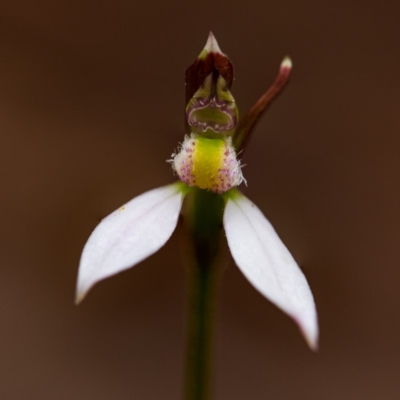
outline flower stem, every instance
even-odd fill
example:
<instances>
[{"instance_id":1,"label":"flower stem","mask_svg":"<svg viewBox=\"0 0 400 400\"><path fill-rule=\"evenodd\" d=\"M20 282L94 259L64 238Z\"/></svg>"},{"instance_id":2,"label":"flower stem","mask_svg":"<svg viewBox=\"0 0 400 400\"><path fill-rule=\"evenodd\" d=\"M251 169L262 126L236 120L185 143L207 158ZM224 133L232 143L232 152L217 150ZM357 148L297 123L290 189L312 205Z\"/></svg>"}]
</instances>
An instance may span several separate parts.
<instances>
[{"instance_id":1,"label":"flower stem","mask_svg":"<svg viewBox=\"0 0 400 400\"><path fill-rule=\"evenodd\" d=\"M190 245L188 247L190 251L189 266L189 296L186 362L185 400L209 400L211 396L211 369L213 325L215 305L216 283L220 268L220 246L222 227L222 218L224 206L224 202L221 197L213 193L195 188L188 199L188 229Z\"/></svg>"}]
</instances>

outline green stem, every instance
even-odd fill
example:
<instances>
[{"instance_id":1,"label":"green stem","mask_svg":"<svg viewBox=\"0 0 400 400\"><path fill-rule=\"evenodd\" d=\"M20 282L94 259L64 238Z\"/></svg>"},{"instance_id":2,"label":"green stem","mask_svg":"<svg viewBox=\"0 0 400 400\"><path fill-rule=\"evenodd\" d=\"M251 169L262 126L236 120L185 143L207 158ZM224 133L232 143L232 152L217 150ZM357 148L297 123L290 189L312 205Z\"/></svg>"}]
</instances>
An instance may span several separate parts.
<instances>
[{"instance_id":1,"label":"green stem","mask_svg":"<svg viewBox=\"0 0 400 400\"><path fill-rule=\"evenodd\" d=\"M216 282L220 268L220 246L222 227L222 218L224 206L224 201L219 195L195 188L188 199L188 224L190 259L189 263L190 271L189 295L186 366L185 400L209 400L211 396L211 364L213 327L216 287Z\"/></svg>"}]
</instances>

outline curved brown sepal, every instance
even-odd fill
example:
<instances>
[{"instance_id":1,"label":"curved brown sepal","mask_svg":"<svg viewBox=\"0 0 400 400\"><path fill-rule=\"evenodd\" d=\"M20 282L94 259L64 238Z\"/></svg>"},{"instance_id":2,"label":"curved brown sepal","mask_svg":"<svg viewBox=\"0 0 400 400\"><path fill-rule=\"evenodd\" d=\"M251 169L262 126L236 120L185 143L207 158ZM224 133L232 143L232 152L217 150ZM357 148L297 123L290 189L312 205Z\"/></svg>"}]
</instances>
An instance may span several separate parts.
<instances>
[{"instance_id":1,"label":"curved brown sepal","mask_svg":"<svg viewBox=\"0 0 400 400\"><path fill-rule=\"evenodd\" d=\"M233 137L233 143L237 152L241 151L243 152L251 136L253 130L260 117L267 109L272 102L281 93L288 82L292 67L292 63L289 57L285 57L280 66L280 69L275 80L271 86L259 99L248 112L239 122Z\"/></svg>"}]
</instances>

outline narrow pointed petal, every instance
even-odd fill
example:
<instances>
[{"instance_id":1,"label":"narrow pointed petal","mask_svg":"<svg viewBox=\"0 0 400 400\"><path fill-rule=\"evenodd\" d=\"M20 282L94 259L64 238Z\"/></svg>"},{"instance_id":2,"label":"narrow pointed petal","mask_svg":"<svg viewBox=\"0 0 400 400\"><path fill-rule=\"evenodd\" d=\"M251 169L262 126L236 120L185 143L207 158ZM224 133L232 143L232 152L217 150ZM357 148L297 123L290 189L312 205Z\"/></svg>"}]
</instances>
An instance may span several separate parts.
<instances>
[{"instance_id":1,"label":"narrow pointed petal","mask_svg":"<svg viewBox=\"0 0 400 400\"><path fill-rule=\"evenodd\" d=\"M234 137L234 144L237 151L245 150L255 127L260 118L282 91L288 82L293 65L291 60L287 55L281 63L279 71L277 76L271 87L264 93L244 116L238 124Z\"/></svg>"},{"instance_id":2,"label":"narrow pointed petal","mask_svg":"<svg viewBox=\"0 0 400 400\"><path fill-rule=\"evenodd\" d=\"M294 319L298 325L310 348L316 351L318 343L318 326L315 305L311 291L304 275L287 249L271 225L262 213L249 199L238 192L227 200L224 216L224 225L229 246L234 259L241 271L254 287L278 307Z\"/></svg>"},{"instance_id":3,"label":"narrow pointed petal","mask_svg":"<svg viewBox=\"0 0 400 400\"><path fill-rule=\"evenodd\" d=\"M169 239L176 227L182 204L184 194L181 188L183 184L174 184L149 191L135 198L102 220L90 236L84 248L81 258L78 276L76 299L77 304L81 301L94 284L101 280L120 272L133 266L159 250Z\"/></svg>"}]
</instances>

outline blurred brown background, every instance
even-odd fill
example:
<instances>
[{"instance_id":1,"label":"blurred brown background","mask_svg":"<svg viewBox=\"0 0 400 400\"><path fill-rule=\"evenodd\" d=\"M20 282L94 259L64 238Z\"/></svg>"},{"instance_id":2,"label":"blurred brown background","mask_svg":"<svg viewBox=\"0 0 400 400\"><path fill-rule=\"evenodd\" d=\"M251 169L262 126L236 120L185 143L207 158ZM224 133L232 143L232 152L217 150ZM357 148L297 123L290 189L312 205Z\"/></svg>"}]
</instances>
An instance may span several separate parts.
<instances>
[{"instance_id":1,"label":"blurred brown background","mask_svg":"<svg viewBox=\"0 0 400 400\"><path fill-rule=\"evenodd\" d=\"M320 354L310 353L293 323L252 288L232 262L225 274L219 304L216 346L216 399L360 399L400 399L400 210L399 171L400 120L399 29L399 1L205 1L201 2L173 1L13 1L5 0L0 5L0 180L1 184L0 265L0 399L125 400L180 399L182 385L185 314L185 271L180 259L178 234L157 254L131 270L99 284L79 308L72 303L81 248L98 221L132 197L175 180L166 161L183 136L184 71L202 49L210 29L235 65L236 79L233 91L242 114L273 80L284 55L289 54L295 63L291 83L260 124L244 161L248 187L242 190L263 210L306 273L318 307L321 331Z\"/></svg>"}]
</instances>

